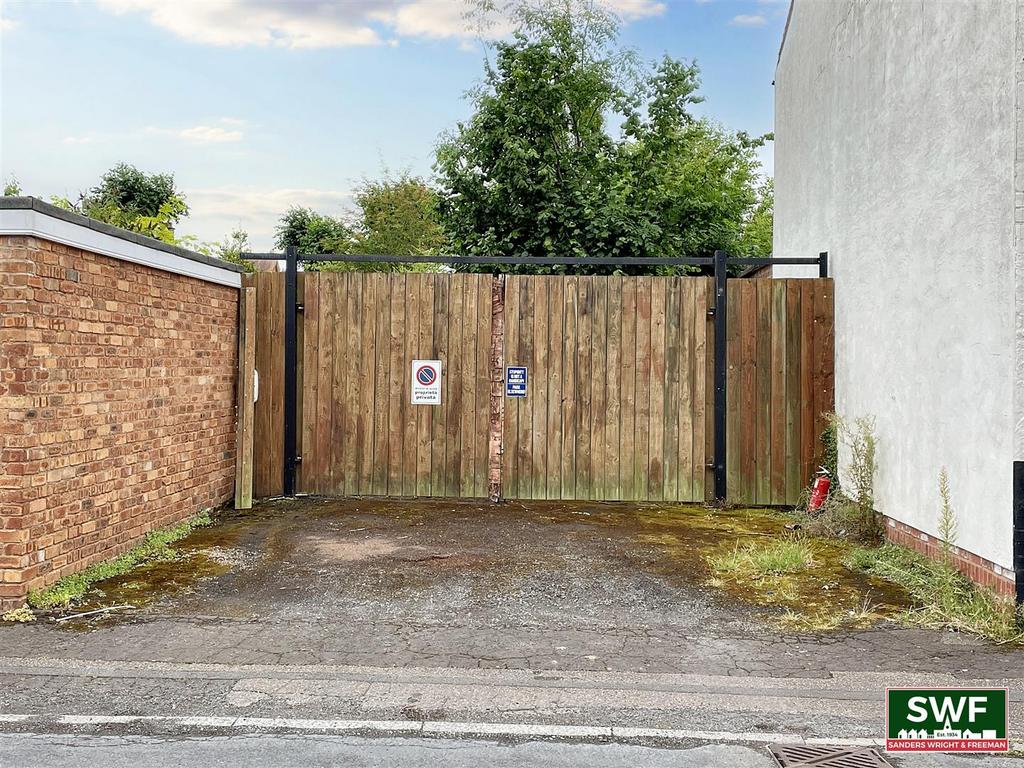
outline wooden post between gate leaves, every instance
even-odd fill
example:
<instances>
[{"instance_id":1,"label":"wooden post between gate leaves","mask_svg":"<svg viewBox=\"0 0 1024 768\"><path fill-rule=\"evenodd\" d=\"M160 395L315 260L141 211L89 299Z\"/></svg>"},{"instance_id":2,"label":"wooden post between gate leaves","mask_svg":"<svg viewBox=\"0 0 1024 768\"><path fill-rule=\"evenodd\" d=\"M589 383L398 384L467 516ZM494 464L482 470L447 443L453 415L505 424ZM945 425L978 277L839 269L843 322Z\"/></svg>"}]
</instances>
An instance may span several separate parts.
<instances>
[{"instance_id":1,"label":"wooden post between gate leaves","mask_svg":"<svg viewBox=\"0 0 1024 768\"><path fill-rule=\"evenodd\" d=\"M488 496L493 503L501 499L501 474L503 443L504 401L504 303L505 281L504 275L494 275L492 279L491 304L491 334L490 361L491 373L488 464Z\"/></svg>"}]
</instances>

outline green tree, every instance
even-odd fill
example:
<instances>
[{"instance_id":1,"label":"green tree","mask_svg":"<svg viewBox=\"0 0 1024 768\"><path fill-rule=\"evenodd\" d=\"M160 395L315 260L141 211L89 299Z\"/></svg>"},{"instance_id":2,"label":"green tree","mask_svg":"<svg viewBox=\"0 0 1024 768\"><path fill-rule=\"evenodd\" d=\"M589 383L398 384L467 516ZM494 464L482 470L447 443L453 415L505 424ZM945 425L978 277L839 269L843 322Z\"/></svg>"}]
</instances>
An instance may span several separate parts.
<instances>
[{"instance_id":1,"label":"green tree","mask_svg":"<svg viewBox=\"0 0 1024 768\"><path fill-rule=\"evenodd\" d=\"M758 201L744 224L737 252L743 255L753 257L766 257L771 255L773 251L773 216L774 196L773 179L767 179L758 190Z\"/></svg>"},{"instance_id":2,"label":"green tree","mask_svg":"<svg viewBox=\"0 0 1024 768\"><path fill-rule=\"evenodd\" d=\"M356 191L355 201L359 214L354 225L355 238L354 253L406 256L438 254L445 243L439 220L437 193L420 178L403 172L396 177L386 174L383 179L375 181L365 180Z\"/></svg>"},{"instance_id":3,"label":"green tree","mask_svg":"<svg viewBox=\"0 0 1024 768\"><path fill-rule=\"evenodd\" d=\"M175 188L173 174L147 174L126 163L119 163L103 175L98 185L79 195L77 202L61 197L50 198L54 204L66 209L115 226L163 241L176 244L175 227L180 220L188 215L189 209L184 196Z\"/></svg>"},{"instance_id":4,"label":"green tree","mask_svg":"<svg viewBox=\"0 0 1024 768\"><path fill-rule=\"evenodd\" d=\"M276 245L280 250L294 244L302 254L338 254L411 256L432 255L440 252L445 240L439 223L437 194L421 178L402 172L396 176L386 173L381 180L364 180L354 194L355 208L347 218L326 216L308 208L294 207L285 214L277 228ZM307 262L306 269L313 271L422 271L437 268L430 265L417 265L386 262L323 262Z\"/></svg>"},{"instance_id":5,"label":"green tree","mask_svg":"<svg viewBox=\"0 0 1024 768\"><path fill-rule=\"evenodd\" d=\"M321 214L310 208L299 206L292 206L283 216L275 231L275 246L282 251L289 247L296 247L301 253L309 254L347 253L351 251L354 239L351 229L342 219Z\"/></svg>"},{"instance_id":6,"label":"green tree","mask_svg":"<svg viewBox=\"0 0 1024 768\"><path fill-rule=\"evenodd\" d=\"M653 68L640 68L633 54L617 46L617 20L594 3L567 1L554 5L532 7L523 12L513 40L496 44L495 63L486 65L484 83L473 93L474 115L441 140L437 155L443 225L455 253L502 256L707 256L716 248L734 249L748 211L755 204L756 140L691 116L690 107L700 101L698 66L667 58ZM526 272L567 271L530 265L514 270ZM596 265L577 271L610 272ZM636 271L672 272L672 268L660 267Z\"/></svg>"}]
</instances>

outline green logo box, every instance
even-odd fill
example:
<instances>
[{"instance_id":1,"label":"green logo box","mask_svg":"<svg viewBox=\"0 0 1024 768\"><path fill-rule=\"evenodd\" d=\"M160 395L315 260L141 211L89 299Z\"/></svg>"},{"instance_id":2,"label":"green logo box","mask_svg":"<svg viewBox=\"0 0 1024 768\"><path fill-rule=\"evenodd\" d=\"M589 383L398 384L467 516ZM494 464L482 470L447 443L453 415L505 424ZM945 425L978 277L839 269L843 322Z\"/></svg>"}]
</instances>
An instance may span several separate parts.
<instances>
[{"instance_id":1,"label":"green logo box","mask_svg":"<svg viewBox=\"0 0 1024 768\"><path fill-rule=\"evenodd\" d=\"M886 692L886 750L892 752L919 751L942 752L993 752L1008 751L1008 688L938 688L932 689L888 688Z\"/></svg>"}]
</instances>

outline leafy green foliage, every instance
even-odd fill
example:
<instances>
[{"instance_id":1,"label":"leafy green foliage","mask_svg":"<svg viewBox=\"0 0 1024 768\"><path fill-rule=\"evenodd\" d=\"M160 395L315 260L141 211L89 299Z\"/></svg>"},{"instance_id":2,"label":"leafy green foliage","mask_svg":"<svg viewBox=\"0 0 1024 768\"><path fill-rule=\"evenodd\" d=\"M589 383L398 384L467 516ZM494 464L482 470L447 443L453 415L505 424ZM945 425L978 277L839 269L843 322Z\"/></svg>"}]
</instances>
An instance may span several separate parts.
<instances>
[{"instance_id":1,"label":"leafy green foliage","mask_svg":"<svg viewBox=\"0 0 1024 768\"><path fill-rule=\"evenodd\" d=\"M347 218L327 216L308 208L294 207L287 212L277 228L276 246L282 250L289 246L296 246L301 253L312 254L328 253L409 256L432 255L440 252L445 241L439 220L437 193L419 178L403 172L396 176L386 173L379 181L364 180L355 193L356 210ZM422 271L435 268L431 265L414 265L380 262L323 262L308 262L305 268L311 271Z\"/></svg>"},{"instance_id":2,"label":"leafy green foliage","mask_svg":"<svg viewBox=\"0 0 1024 768\"><path fill-rule=\"evenodd\" d=\"M736 250L737 255L752 257L769 257L773 251L773 222L774 192L773 179L767 179L757 191L757 202L748 219L744 222Z\"/></svg>"},{"instance_id":3,"label":"leafy green foliage","mask_svg":"<svg viewBox=\"0 0 1024 768\"><path fill-rule=\"evenodd\" d=\"M126 573L144 562L173 559L177 556L170 545L182 539L198 527L210 525L212 520L208 512L203 512L175 526L150 532L144 539L142 543L116 558L98 563L81 572L64 577L50 587L43 590L30 591L27 604L36 609L66 608L83 597L93 583Z\"/></svg>"},{"instance_id":4,"label":"leafy green foliage","mask_svg":"<svg viewBox=\"0 0 1024 768\"><path fill-rule=\"evenodd\" d=\"M415 255L437 255L445 243L439 220L437 193L421 179L404 172L395 177L386 174L383 179L376 181L365 180L355 193L355 201L360 213L353 227L355 234L354 253L379 254L406 256Z\"/></svg>"},{"instance_id":5,"label":"leafy green foliage","mask_svg":"<svg viewBox=\"0 0 1024 768\"><path fill-rule=\"evenodd\" d=\"M77 203L61 197L50 198L52 203L64 209L84 215L96 220L169 243L179 244L174 231L176 224L190 212L185 197L174 188L173 174L147 174L126 163L119 163L103 175L99 184L80 196Z\"/></svg>"},{"instance_id":6,"label":"leafy green foliage","mask_svg":"<svg viewBox=\"0 0 1024 768\"><path fill-rule=\"evenodd\" d=\"M487 66L483 85L474 93L474 116L443 138L437 152L436 170L440 179L442 222L455 253L486 256L609 256L632 257L706 256L718 248L736 251L747 219L757 203L757 148L766 139L731 133L690 113L691 106L700 102L698 66L666 58L651 69L642 70L631 53L618 47L616 19L593 4L567 2L525 11L513 40L496 44L495 64ZM521 272L567 271L529 265L510 269ZM612 270L596 266L578 270L598 273ZM670 267L656 267L654 272L676 272Z\"/></svg>"},{"instance_id":7,"label":"leafy green foliage","mask_svg":"<svg viewBox=\"0 0 1024 768\"><path fill-rule=\"evenodd\" d=\"M13 174L7 178L4 184L2 196L7 196L16 197L22 195L22 188L16 177Z\"/></svg>"},{"instance_id":8,"label":"leafy green foliage","mask_svg":"<svg viewBox=\"0 0 1024 768\"><path fill-rule=\"evenodd\" d=\"M339 218L328 216L317 212L310 208L293 206L285 213L276 229L275 246L282 251L289 247L295 247L304 254L346 253L351 249L354 238L351 230L347 224Z\"/></svg>"}]
</instances>

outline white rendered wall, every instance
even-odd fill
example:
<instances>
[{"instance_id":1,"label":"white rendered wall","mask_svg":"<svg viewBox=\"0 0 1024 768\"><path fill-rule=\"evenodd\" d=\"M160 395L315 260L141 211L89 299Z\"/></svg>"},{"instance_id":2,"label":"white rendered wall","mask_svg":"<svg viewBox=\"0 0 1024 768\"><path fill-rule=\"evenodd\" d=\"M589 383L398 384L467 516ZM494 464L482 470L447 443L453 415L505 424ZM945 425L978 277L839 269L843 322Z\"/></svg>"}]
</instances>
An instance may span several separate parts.
<instances>
[{"instance_id":1,"label":"white rendered wall","mask_svg":"<svg viewBox=\"0 0 1024 768\"><path fill-rule=\"evenodd\" d=\"M959 545L1008 568L1012 561L1012 463L1014 459L1015 322L1014 205L1016 30L1019 3L1014 0L795 0L776 76L775 209L774 252L779 257L809 257L827 249L835 283L837 412L846 417L874 415L880 444L876 494L880 511L929 533L937 533L938 471L947 466L960 523ZM801 275L800 268L775 268L775 276Z\"/></svg>"}]
</instances>

